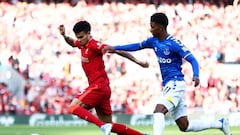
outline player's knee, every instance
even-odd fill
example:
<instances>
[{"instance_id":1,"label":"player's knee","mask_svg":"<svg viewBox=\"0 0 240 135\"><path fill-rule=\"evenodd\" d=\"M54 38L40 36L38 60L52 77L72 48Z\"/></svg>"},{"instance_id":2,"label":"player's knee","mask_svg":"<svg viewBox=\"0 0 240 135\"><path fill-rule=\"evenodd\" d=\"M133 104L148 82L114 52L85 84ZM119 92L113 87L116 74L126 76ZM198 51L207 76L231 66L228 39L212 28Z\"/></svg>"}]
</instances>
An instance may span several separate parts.
<instances>
[{"instance_id":1,"label":"player's knee","mask_svg":"<svg viewBox=\"0 0 240 135\"><path fill-rule=\"evenodd\" d=\"M180 117L180 118L176 120L176 124L177 124L180 130L180 131L184 132L188 132L187 131L189 125L189 122L187 118L187 116L182 116L184 117Z\"/></svg>"},{"instance_id":2,"label":"player's knee","mask_svg":"<svg viewBox=\"0 0 240 135\"><path fill-rule=\"evenodd\" d=\"M188 123L179 123L181 124L177 123L178 126L180 131L185 132L187 131L188 127Z\"/></svg>"},{"instance_id":3,"label":"player's knee","mask_svg":"<svg viewBox=\"0 0 240 135\"><path fill-rule=\"evenodd\" d=\"M180 131L185 132L186 132L187 128L185 127L179 127Z\"/></svg>"},{"instance_id":4,"label":"player's knee","mask_svg":"<svg viewBox=\"0 0 240 135\"><path fill-rule=\"evenodd\" d=\"M163 105L162 104L158 104L155 109L154 112L155 113L161 113L166 114L168 112L167 108Z\"/></svg>"},{"instance_id":5,"label":"player's knee","mask_svg":"<svg viewBox=\"0 0 240 135\"><path fill-rule=\"evenodd\" d=\"M178 126L180 131L184 132L188 132L187 131L188 126L182 125L180 126Z\"/></svg>"}]
</instances>

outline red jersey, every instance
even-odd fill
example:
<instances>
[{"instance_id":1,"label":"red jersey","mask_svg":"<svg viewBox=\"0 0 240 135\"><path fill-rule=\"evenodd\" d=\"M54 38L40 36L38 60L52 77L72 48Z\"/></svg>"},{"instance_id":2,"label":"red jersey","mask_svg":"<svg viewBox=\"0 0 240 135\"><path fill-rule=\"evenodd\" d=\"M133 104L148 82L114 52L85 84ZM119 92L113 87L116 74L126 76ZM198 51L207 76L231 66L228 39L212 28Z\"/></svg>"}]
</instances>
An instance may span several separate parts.
<instances>
[{"instance_id":1,"label":"red jersey","mask_svg":"<svg viewBox=\"0 0 240 135\"><path fill-rule=\"evenodd\" d=\"M79 41L77 40L76 39L75 44L81 51L81 57L82 67L88 80L89 85L94 84L108 85L109 83L109 79L105 70L105 67L103 59L103 54L104 54L101 49L105 46L107 45L105 44L103 44L98 41L91 39L85 46L81 46Z\"/></svg>"}]
</instances>

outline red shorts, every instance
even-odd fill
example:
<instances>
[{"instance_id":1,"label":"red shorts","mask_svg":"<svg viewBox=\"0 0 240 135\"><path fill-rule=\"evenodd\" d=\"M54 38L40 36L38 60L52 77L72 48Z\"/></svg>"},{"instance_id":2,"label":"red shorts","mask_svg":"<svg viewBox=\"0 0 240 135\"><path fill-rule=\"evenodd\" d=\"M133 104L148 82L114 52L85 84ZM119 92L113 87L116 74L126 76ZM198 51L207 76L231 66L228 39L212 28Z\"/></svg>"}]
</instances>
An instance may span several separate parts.
<instances>
[{"instance_id":1,"label":"red shorts","mask_svg":"<svg viewBox=\"0 0 240 135\"><path fill-rule=\"evenodd\" d=\"M96 112L99 114L104 114L108 115L112 114L111 106L110 102L111 92L111 88L107 85L102 86L100 85L94 84L92 85L91 85L85 89L84 90L83 92L79 92L76 96L75 98L77 98L83 103L90 106L90 108L95 108Z\"/></svg>"}]
</instances>

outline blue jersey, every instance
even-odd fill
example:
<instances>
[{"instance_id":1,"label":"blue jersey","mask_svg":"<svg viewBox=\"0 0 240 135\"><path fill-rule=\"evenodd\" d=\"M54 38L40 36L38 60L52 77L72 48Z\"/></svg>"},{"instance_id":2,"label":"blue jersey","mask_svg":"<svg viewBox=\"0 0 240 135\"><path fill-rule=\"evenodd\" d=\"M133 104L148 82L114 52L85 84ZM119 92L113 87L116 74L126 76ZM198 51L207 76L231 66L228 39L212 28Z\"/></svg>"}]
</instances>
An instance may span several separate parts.
<instances>
[{"instance_id":1,"label":"blue jersey","mask_svg":"<svg viewBox=\"0 0 240 135\"><path fill-rule=\"evenodd\" d=\"M194 78L199 76L199 69L197 60L196 60L192 54L181 42L171 35L169 35L163 40L159 40L159 39L155 37L151 37L139 43L130 44L122 46L115 46L114 48L117 50L133 51L140 50L146 48L152 48L154 51L157 57L160 68L161 73L163 82L164 87L166 83L171 80L184 80L184 75L182 72L182 60L183 58L190 62L192 66Z\"/></svg>"}]
</instances>

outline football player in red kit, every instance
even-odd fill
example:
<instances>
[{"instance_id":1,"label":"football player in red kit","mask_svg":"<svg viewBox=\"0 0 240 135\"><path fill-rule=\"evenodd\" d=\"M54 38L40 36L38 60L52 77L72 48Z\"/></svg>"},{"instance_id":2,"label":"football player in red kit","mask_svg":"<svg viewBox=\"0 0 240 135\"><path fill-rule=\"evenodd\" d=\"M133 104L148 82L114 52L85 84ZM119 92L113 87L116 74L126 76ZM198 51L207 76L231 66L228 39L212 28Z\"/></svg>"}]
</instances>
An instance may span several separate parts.
<instances>
[{"instance_id":1,"label":"football player in red kit","mask_svg":"<svg viewBox=\"0 0 240 135\"><path fill-rule=\"evenodd\" d=\"M88 80L89 86L82 92L76 95L76 96L72 101L68 108L68 112L81 118L98 126L105 135L110 135L111 132L117 133L119 135L145 135L140 132L130 128L125 125L118 123L112 123L112 112L110 103L111 91L110 85L109 83L109 79L106 72L104 63L103 58L104 53L102 49L108 45L100 43L99 41L93 39L91 35L91 25L86 21L79 21L73 26L73 31L77 39L76 40L72 38L65 35L65 29L64 25L60 25L59 28L60 33L68 44L73 47L78 47L81 51L81 55L82 67ZM122 56L127 58L143 67L148 67L148 63L140 61L128 53L123 51L113 51L109 53L116 53ZM97 115L97 117L87 110L93 109L91 108L95 108Z\"/></svg>"}]
</instances>

